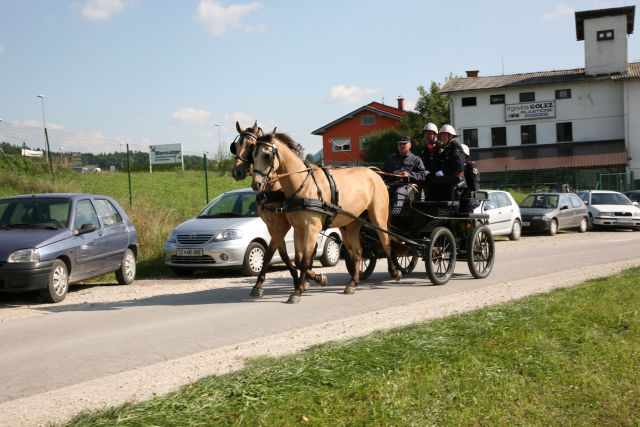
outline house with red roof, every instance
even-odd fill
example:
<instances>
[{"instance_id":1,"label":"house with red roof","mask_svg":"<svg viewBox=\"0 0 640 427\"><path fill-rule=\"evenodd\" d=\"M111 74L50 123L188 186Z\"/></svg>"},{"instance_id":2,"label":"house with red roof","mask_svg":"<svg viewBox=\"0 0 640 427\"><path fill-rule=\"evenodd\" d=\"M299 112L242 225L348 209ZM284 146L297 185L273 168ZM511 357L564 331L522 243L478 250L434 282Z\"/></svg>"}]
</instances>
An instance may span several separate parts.
<instances>
[{"instance_id":1,"label":"house with red roof","mask_svg":"<svg viewBox=\"0 0 640 427\"><path fill-rule=\"evenodd\" d=\"M372 102L353 111L313 131L312 135L321 135L323 139L323 163L333 165L355 165L363 162L363 148L366 137L370 132L398 128L402 119L406 114L404 107L404 99L399 96L397 107L393 107L377 102Z\"/></svg>"}]
</instances>

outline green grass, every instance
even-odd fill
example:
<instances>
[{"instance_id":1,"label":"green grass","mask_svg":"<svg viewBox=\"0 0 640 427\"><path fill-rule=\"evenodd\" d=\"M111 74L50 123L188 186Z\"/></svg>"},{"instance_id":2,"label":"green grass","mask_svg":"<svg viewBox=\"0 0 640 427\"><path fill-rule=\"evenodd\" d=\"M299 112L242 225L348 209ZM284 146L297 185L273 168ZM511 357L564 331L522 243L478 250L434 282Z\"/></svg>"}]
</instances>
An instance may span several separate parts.
<instances>
[{"instance_id":1,"label":"green grass","mask_svg":"<svg viewBox=\"0 0 640 427\"><path fill-rule=\"evenodd\" d=\"M640 426L640 269L636 268L614 277L591 281L576 287L430 322L346 342L322 345L293 356L277 359L254 359L248 368L228 375L207 378L185 387L181 391L139 404L129 404L99 412L81 415L68 426L130 426L299 425L417 425L517 425Z\"/></svg>"},{"instance_id":2,"label":"green grass","mask_svg":"<svg viewBox=\"0 0 640 427\"><path fill-rule=\"evenodd\" d=\"M138 279L168 273L163 261L163 244L171 229L186 220L195 217L205 205L206 199L204 172L200 171L140 172L132 173L132 204L129 203L129 187L127 174L119 172L113 173L108 172L80 174L68 171L56 171L55 182L50 181L46 171L32 172L24 172L18 176L0 168L0 197L19 194L54 192L82 192L108 195L118 201L131 218L137 230L141 249L138 266ZM212 173L208 173L209 200L229 190L250 186L249 179L238 183L230 177Z\"/></svg>"}]
</instances>

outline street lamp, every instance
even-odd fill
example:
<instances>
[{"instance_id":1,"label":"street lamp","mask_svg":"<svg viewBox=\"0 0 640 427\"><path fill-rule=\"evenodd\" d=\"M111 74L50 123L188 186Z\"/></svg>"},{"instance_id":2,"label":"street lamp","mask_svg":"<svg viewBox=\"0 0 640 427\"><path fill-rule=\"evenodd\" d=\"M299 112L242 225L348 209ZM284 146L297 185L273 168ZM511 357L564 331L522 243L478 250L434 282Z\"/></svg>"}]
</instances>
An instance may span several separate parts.
<instances>
[{"instance_id":1,"label":"street lamp","mask_svg":"<svg viewBox=\"0 0 640 427\"><path fill-rule=\"evenodd\" d=\"M64 147L62 146L59 147L60 153L60 167L63 167L63 163L64 153L63 154Z\"/></svg>"},{"instance_id":2,"label":"street lamp","mask_svg":"<svg viewBox=\"0 0 640 427\"><path fill-rule=\"evenodd\" d=\"M53 171L52 167L50 150L47 129L46 130L45 113L44 100L45 96L42 94L36 96L41 99L42 111L43 121L43 125L45 137L45 142L47 153L47 159L50 169L51 178L53 179Z\"/></svg>"},{"instance_id":3,"label":"street lamp","mask_svg":"<svg viewBox=\"0 0 640 427\"><path fill-rule=\"evenodd\" d=\"M222 155L222 151L221 136L221 125L220 123L216 123L215 126L216 127L218 128L219 138L219 155Z\"/></svg>"}]
</instances>

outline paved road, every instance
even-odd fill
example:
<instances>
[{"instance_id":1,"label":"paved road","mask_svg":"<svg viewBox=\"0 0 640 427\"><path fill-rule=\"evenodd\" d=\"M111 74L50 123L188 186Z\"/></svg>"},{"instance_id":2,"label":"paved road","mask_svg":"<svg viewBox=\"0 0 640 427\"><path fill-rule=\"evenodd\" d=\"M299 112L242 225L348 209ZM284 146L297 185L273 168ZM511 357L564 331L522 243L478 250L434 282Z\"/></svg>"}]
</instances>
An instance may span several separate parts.
<instances>
[{"instance_id":1,"label":"paved road","mask_svg":"<svg viewBox=\"0 0 640 427\"><path fill-rule=\"evenodd\" d=\"M0 322L0 424L17 422L27 425L43 421L26 415L31 398L60 396L60 405L64 405L64 396L56 392L107 378L114 388L127 373L219 349L228 349L245 342L350 318L395 307L471 293L519 280L579 273L590 267L626 261L632 264L640 255L640 233L628 231L585 233L563 233L554 237L528 236L517 242L502 240L496 242L496 262L492 274L485 280L476 280L469 275L466 263L459 262L453 279L445 286L432 286L426 277L423 263L419 263L416 271L398 283L389 279L385 262L379 262L371 279L362 283L355 295L349 296L340 293L348 279L343 263L322 271L328 274L330 285L325 288L313 287L296 306L285 304L291 285L280 271L279 278L268 280L264 299L256 300L249 297L247 292L254 280L231 275L221 278L211 275L194 277L200 283L204 277L210 288L174 295L161 295L102 304L76 304L62 308L47 305L37 308L47 314L34 317ZM0 311L4 309L0 298Z\"/></svg>"}]
</instances>

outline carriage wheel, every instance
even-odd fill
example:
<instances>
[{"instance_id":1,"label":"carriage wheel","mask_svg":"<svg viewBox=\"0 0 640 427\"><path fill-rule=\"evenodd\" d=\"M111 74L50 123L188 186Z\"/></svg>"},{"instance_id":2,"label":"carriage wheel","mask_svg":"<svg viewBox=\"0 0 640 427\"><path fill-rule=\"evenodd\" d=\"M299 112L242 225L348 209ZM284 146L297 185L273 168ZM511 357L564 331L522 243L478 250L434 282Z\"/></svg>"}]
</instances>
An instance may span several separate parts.
<instances>
[{"instance_id":1,"label":"carriage wheel","mask_svg":"<svg viewBox=\"0 0 640 427\"><path fill-rule=\"evenodd\" d=\"M377 260L375 257L368 258L363 255L360 276L361 280L367 279L373 272L375 268ZM351 276L354 276L355 271L355 267L354 263L348 255L345 258L345 263L348 271Z\"/></svg>"},{"instance_id":2,"label":"carriage wheel","mask_svg":"<svg viewBox=\"0 0 640 427\"><path fill-rule=\"evenodd\" d=\"M414 270L417 265L419 258L413 255L407 256L396 256L393 252L392 248L392 260L395 267L404 275L410 274Z\"/></svg>"},{"instance_id":3,"label":"carriage wheel","mask_svg":"<svg viewBox=\"0 0 640 427\"><path fill-rule=\"evenodd\" d=\"M468 256L467 263L470 271L474 278L481 279L486 278L490 273L493 266L495 255L495 249L494 240L490 229L486 226L481 226L473 229L467 243L467 250Z\"/></svg>"},{"instance_id":4,"label":"carriage wheel","mask_svg":"<svg viewBox=\"0 0 640 427\"><path fill-rule=\"evenodd\" d=\"M447 283L453 274L455 268L456 256L456 249L455 240L450 230L444 227L438 227L432 232L428 247L427 253L425 259L425 265L428 277L435 285L442 285Z\"/></svg>"}]
</instances>

